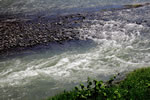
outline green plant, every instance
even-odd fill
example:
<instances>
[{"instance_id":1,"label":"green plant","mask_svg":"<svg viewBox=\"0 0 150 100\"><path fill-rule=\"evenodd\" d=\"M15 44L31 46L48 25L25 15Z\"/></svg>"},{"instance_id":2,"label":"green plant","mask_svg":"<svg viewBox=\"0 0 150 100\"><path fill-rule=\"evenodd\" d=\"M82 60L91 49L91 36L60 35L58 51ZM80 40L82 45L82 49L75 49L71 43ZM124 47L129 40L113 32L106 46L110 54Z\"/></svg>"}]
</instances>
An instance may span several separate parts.
<instances>
[{"instance_id":1,"label":"green plant","mask_svg":"<svg viewBox=\"0 0 150 100\"><path fill-rule=\"evenodd\" d=\"M150 68L142 68L144 69L139 69L132 72L128 74L126 79L122 81L118 84L114 84L113 82L116 78L116 76L113 76L111 79L104 83L103 81L93 80L92 80L89 78L88 77L87 84L88 85L81 84L77 87L75 87L72 91L64 92L63 94L57 95L56 96L49 99L50 100L150 100Z\"/></svg>"}]
</instances>

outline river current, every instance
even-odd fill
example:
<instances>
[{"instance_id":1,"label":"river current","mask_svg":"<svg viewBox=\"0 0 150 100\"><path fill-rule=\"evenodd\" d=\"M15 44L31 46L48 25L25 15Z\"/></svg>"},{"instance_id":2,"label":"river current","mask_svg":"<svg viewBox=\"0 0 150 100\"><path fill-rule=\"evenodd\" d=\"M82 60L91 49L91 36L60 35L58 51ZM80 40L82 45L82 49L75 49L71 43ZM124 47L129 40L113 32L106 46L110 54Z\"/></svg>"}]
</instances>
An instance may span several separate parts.
<instances>
[{"instance_id":1,"label":"river current","mask_svg":"<svg viewBox=\"0 0 150 100\"><path fill-rule=\"evenodd\" d=\"M87 77L100 80L108 80L111 76L119 73L123 74L123 73L131 71L134 69L143 67L150 66L150 6L147 5L143 7L137 8L116 10L110 11L112 10L104 11L100 12L101 18L89 19L84 20L81 28L75 28L72 30L78 30L80 33L80 40L72 40L61 44L57 43L50 43L47 45L42 45L34 47L20 52L16 52L9 55L5 54L0 57L0 100L40 100L56 94L64 90L64 89L68 90L72 88L81 82L86 82ZM27 12L30 8L30 11L46 9L52 9L51 11L53 12L64 9L76 9L76 7L81 8L85 8L94 6L111 5L115 5L137 3L143 3L143 0L116 0L116 2L113 0L69 0L71 1L63 0L22 0L0 0L0 2L4 2L0 6L0 13L9 13L13 12L13 13L22 11ZM4 7L5 3L8 5ZM148 3L148 0L144 1ZM23 3L23 6L19 5ZM21 7L19 9L15 7Z\"/></svg>"},{"instance_id":2,"label":"river current","mask_svg":"<svg viewBox=\"0 0 150 100\"><path fill-rule=\"evenodd\" d=\"M32 13L39 12L47 10L48 11L52 14L62 14L66 13L79 12L84 11L84 9L86 9L91 10L87 8L98 7L103 7L107 5L122 5L129 4L142 3L149 2L149 0L0 0L0 13L3 14L9 14L9 13L13 14L20 13L24 13L31 12L30 14Z\"/></svg>"}]
</instances>

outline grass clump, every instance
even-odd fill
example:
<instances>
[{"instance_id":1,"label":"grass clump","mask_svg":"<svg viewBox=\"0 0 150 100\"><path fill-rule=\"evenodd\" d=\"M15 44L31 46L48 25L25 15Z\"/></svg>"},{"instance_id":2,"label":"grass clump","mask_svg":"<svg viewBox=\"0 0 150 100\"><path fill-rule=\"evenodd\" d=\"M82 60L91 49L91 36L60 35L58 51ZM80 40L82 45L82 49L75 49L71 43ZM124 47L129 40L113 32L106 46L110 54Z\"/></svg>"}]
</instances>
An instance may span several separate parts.
<instances>
[{"instance_id":1,"label":"grass clump","mask_svg":"<svg viewBox=\"0 0 150 100\"><path fill-rule=\"evenodd\" d=\"M88 79L87 84L86 86L82 84L81 83L79 87L75 87L72 91L65 92L61 94L55 96L47 100L150 100L150 68L141 68L143 69L138 69L128 74L125 80L121 81L119 84L113 84L114 79L116 78L115 76L105 83L103 83L103 81L92 80Z\"/></svg>"}]
</instances>

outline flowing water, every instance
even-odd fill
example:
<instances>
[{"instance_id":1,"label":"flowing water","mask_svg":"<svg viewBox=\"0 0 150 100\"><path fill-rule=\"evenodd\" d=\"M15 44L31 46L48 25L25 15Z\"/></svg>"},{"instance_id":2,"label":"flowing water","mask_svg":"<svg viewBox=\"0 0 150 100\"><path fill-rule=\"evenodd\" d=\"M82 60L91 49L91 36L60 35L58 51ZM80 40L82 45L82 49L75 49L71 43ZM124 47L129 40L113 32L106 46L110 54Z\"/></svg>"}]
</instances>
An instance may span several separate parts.
<instances>
[{"instance_id":1,"label":"flowing water","mask_svg":"<svg viewBox=\"0 0 150 100\"><path fill-rule=\"evenodd\" d=\"M145 7L130 9L125 9L113 11L107 11L101 12L101 18L89 19L84 20L81 28L76 28L72 30L79 30L81 40L74 40L62 43L63 44L51 43L46 46L39 46L19 52L15 52L8 56L6 54L0 57L0 100L40 100L56 94L65 89L70 89L76 85L81 82L85 82L88 77L104 80L108 80L112 75L119 73L127 72L139 67L150 66L150 6L143 6ZM131 3L149 1L147 0L115 0L95 0L58 0L54 1L50 0L0 0L1 4L0 5L2 10L0 12L4 13L13 10L15 12L26 11L30 10L53 9L50 11L61 9L69 9L77 7L87 8L86 7L106 5L115 5L127 3L127 4ZM23 6L19 5L22 4Z\"/></svg>"},{"instance_id":2,"label":"flowing water","mask_svg":"<svg viewBox=\"0 0 150 100\"><path fill-rule=\"evenodd\" d=\"M39 12L47 10L53 14L57 14L57 15L63 12L64 13L66 13L70 11L71 9L71 12L77 12L81 11L86 8L97 7L102 7L108 5L120 5L129 4L140 3L149 2L149 0L0 0L0 13L16 13L35 12Z\"/></svg>"}]
</instances>

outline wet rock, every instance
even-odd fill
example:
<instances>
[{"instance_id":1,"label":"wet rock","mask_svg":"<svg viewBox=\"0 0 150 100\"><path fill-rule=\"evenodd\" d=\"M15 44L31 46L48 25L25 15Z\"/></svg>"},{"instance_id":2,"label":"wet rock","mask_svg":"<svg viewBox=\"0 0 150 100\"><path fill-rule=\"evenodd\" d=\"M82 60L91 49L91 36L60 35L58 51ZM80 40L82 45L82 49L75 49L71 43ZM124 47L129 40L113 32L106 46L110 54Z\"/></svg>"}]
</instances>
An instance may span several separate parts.
<instances>
[{"instance_id":1,"label":"wet rock","mask_svg":"<svg viewBox=\"0 0 150 100\"><path fill-rule=\"evenodd\" d=\"M143 20L142 19L138 19L137 21L136 19L136 24L142 24Z\"/></svg>"},{"instance_id":2,"label":"wet rock","mask_svg":"<svg viewBox=\"0 0 150 100\"><path fill-rule=\"evenodd\" d=\"M0 48L1 52L3 50L8 50L11 48L22 47L26 47L38 44L50 42L55 42L64 41L72 39L74 39L72 34L72 37L71 34L66 34L65 29L69 29L67 28L73 29L74 26L71 26L71 24L74 20L71 19L75 17L76 16L66 16L62 18L62 16L59 17L61 18L52 19L54 20L47 18L49 19L42 19L42 21L41 22L41 18L35 20L34 18L32 21L32 19L25 21L27 20L16 20L16 18L14 19L8 20L10 19L6 19L6 21L4 21L0 22L0 35L1 41ZM45 21L45 20L49 20L50 21Z\"/></svg>"}]
</instances>

